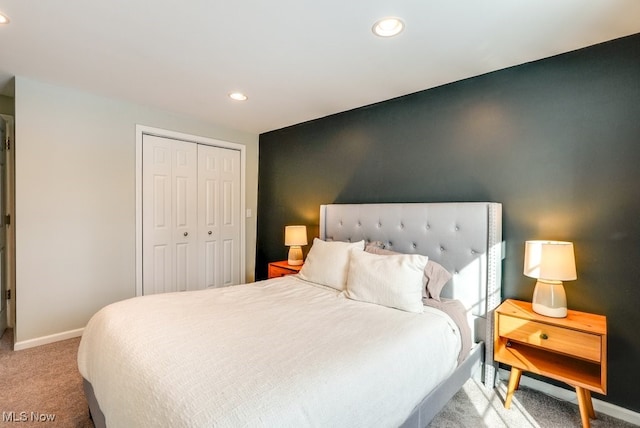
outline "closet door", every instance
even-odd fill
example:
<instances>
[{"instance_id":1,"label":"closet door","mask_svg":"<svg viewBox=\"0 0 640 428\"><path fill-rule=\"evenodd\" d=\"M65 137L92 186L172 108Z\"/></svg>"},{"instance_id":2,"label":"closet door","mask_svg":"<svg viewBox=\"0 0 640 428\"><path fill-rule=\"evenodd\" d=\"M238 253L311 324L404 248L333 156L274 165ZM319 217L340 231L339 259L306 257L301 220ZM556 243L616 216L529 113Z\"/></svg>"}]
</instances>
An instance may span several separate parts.
<instances>
[{"instance_id":1,"label":"closet door","mask_svg":"<svg viewBox=\"0 0 640 428\"><path fill-rule=\"evenodd\" d=\"M161 137L145 135L143 142L143 294L191 290L198 288L197 231L197 144Z\"/></svg>"},{"instance_id":2,"label":"closet door","mask_svg":"<svg viewBox=\"0 0 640 428\"><path fill-rule=\"evenodd\" d=\"M240 283L240 222L242 218L240 211L241 204L240 197L240 151L202 145L198 145L198 216L199 282L200 288L228 286Z\"/></svg>"}]
</instances>

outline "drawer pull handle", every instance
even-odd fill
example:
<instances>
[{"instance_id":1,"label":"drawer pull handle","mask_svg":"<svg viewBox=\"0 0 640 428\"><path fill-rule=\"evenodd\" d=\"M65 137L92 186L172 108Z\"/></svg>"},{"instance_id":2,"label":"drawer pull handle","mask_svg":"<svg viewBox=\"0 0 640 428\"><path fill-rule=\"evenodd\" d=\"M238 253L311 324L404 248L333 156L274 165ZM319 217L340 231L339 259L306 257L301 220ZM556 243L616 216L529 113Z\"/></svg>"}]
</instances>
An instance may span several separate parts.
<instances>
[{"instance_id":1,"label":"drawer pull handle","mask_svg":"<svg viewBox=\"0 0 640 428\"><path fill-rule=\"evenodd\" d=\"M541 332L540 337L542 340L546 340L548 339L548 335L546 333L542 333Z\"/></svg>"}]
</instances>

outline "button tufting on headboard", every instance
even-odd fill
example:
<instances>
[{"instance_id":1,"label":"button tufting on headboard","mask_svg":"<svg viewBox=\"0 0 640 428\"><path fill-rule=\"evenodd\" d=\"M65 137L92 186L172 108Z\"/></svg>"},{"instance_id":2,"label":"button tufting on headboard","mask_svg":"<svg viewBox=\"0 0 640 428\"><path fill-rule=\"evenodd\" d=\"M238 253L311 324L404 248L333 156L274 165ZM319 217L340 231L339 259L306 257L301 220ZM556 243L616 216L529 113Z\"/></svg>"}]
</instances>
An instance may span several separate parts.
<instances>
[{"instance_id":1,"label":"button tufting on headboard","mask_svg":"<svg viewBox=\"0 0 640 428\"><path fill-rule=\"evenodd\" d=\"M484 203L410 203L408 204L339 204L323 206L323 216L325 221L322 226L321 236L332 236L333 240L343 240L353 242L365 238L369 241L382 241L388 249L401 252L418 252L428 256L451 271L457 266L469 266L488 252L488 244L490 207L500 207L500 204ZM481 272L486 272L488 266L483 262L480 267ZM478 280L486 283L487 277ZM452 292L446 286L444 292Z\"/></svg>"}]
</instances>

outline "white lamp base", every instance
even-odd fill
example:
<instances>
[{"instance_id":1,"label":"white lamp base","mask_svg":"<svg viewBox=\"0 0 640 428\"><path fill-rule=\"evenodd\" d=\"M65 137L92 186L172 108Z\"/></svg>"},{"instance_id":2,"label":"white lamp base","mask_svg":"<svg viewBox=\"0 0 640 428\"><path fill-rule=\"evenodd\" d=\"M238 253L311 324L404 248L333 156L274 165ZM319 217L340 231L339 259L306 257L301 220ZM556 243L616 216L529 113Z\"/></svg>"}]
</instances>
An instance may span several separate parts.
<instances>
[{"instance_id":1,"label":"white lamp base","mask_svg":"<svg viewBox=\"0 0 640 428\"><path fill-rule=\"evenodd\" d=\"M532 306L533 311L542 315L557 318L563 318L567 316L567 303L565 291L561 281L554 281L538 280L535 287L533 295Z\"/></svg>"},{"instance_id":2,"label":"white lamp base","mask_svg":"<svg viewBox=\"0 0 640 428\"><path fill-rule=\"evenodd\" d=\"M303 264L303 255L302 251L301 246L291 246L288 253L288 264L294 266L298 266Z\"/></svg>"}]
</instances>

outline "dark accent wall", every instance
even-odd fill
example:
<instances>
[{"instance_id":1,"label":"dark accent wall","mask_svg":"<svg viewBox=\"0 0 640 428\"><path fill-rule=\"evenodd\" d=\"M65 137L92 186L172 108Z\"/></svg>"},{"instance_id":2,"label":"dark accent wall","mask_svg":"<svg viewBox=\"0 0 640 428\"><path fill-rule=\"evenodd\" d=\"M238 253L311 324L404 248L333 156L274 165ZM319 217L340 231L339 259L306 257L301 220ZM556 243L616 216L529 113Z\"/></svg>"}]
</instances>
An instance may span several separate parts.
<instances>
[{"instance_id":1,"label":"dark accent wall","mask_svg":"<svg viewBox=\"0 0 640 428\"><path fill-rule=\"evenodd\" d=\"M506 244L503 280L503 298L531 299L535 280L522 275L525 239L565 239L575 243L578 280L565 283L569 308L603 314L608 316L609 340L609 392L603 400L640 412L640 266L640 34L515 67L260 135L257 256L256 278L266 278L266 262L285 259L288 251L282 242L285 224L308 224L310 239L318 234L319 204L330 203L474 201L494 201L503 203L503 234Z\"/></svg>"}]
</instances>

